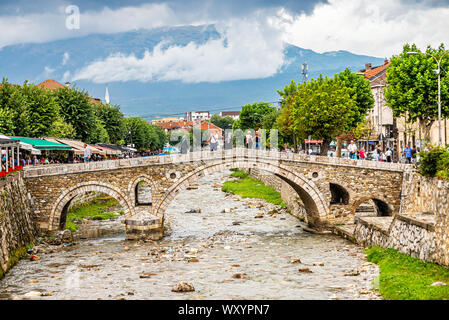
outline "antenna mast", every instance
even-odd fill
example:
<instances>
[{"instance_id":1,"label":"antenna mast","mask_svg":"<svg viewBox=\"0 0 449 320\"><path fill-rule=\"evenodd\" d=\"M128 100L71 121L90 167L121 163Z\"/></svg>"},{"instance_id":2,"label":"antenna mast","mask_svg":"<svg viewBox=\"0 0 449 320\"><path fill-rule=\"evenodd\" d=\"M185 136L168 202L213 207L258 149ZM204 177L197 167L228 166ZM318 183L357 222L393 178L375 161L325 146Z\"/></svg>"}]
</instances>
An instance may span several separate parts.
<instances>
[{"instance_id":1,"label":"antenna mast","mask_svg":"<svg viewBox=\"0 0 449 320\"><path fill-rule=\"evenodd\" d=\"M308 65L305 61L302 65L302 72L301 72L303 76L303 82L307 82L308 78Z\"/></svg>"}]
</instances>

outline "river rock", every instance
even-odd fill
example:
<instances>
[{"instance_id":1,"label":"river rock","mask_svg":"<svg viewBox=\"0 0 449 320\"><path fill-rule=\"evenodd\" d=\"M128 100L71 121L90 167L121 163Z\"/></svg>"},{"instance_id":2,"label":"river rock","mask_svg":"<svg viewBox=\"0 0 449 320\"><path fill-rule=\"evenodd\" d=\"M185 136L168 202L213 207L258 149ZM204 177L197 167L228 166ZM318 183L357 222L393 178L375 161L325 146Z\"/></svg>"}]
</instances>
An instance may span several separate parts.
<instances>
[{"instance_id":1,"label":"river rock","mask_svg":"<svg viewBox=\"0 0 449 320\"><path fill-rule=\"evenodd\" d=\"M241 279L246 278L246 274L244 273L234 273L232 276L232 278L237 279Z\"/></svg>"},{"instance_id":2,"label":"river rock","mask_svg":"<svg viewBox=\"0 0 449 320\"><path fill-rule=\"evenodd\" d=\"M354 269L354 270L349 271L345 273L344 272L344 276L356 276L360 275L360 271L358 269Z\"/></svg>"},{"instance_id":3,"label":"river rock","mask_svg":"<svg viewBox=\"0 0 449 320\"><path fill-rule=\"evenodd\" d=\"M186 282L181 282L179 283L178 283L173 287L171 291L174 292L190 292L195 291L193 284Z\"/></svg>"},{"instance_id":4,"label":"river rock","mask_svg":"<svg viewBox=\"0 0 449 320\"><path fill-rule=\"evenodd\" d=\"M256 214L255 218L263 218L263 214L261 213L257 215Z\"/></svg>"},{"instance_id":5,"label":"river rock","mask_svg":"<svg viewBox=\"0 0 449 320\"><path fill-rule=\"evenodd\" d=\"M143 273L138 277L143 278L150 278L155 275L157 274L154 273Z\"/></svg>"},{"instance_id":6,"label":"river rock","mask_svg":"<svg viewBox=\"0 0 449 320\"><path fill-rule=\"evenodd\" d=\"M36 256L38 255L33 255L30 257L30 261L36 261L40 260L40 257Z\"/></svg>"},{"instance_id":7,"label":"river rock","mask_svg":"<svg viewBox=\"0 0 449 320\"><path fill-rule=\"evenodd\" d=\"M290 263L295 264L300 264L301 262L302 261L298 258L294 259L293 258L290 262Z\"/></svg>"},{"instance_id":8,"label":"river rock","mask_svg":"<svg viewBox=\"0 0 449 320\"><path fill-rule=\"evenodd\" d=\"M299 272L306 273L312 273L312 271L307 267L302 267L298 269Z\"/></svg>"},{"instance_id":9,"label":"river rock","mask_svg":"<svg viewBox=\"0 0 449 320\"><path fill-rule=\"evenodd\" d=\"M191 262L198 262L200 261L196 258L191 258L186 261L188 262L190 263Z\"/></svg>"},{"instance_id":10,"label":"river rock","mask_svg":"<svg viewBox=\"0 0 449 320\"><path fill-rule=\"evenodd\" d=\"M42 296L42 293L38 291L31 291L27 293L22 296L27 298L31 297L35 297Z\"/></svg>"}]
</instances>

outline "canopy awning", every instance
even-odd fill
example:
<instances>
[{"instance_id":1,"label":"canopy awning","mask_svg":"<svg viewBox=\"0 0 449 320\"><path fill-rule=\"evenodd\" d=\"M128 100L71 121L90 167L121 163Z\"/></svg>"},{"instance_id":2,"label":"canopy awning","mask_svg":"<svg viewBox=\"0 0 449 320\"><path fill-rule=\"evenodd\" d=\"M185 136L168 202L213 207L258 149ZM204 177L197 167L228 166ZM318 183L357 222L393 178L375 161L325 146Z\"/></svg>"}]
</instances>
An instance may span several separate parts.
<instances>
[{"instance_id":1,"label":"canopy awning","mask_svg":"<svg viewBox=\"0 0 449 320\"><path fill-rule=\"evenodd\" d=\"M117 155L121 154L121 152L117 150L115 150L105 147L96 145L95 147L99 149L104 151L106 154L107 155Z\"/></svg>"},{"instance_id":2,"label":"canopy awning","mask_svg":"<svg viewBox=\"0 0 449 320\"><path fill-rule=\"evenodd\" d=\"M19 141L30 145L34 148L40 150L71 150L72 148L71 146L64 144L48 141L47 141L43 139L32 138L16 137L9 137L14 140L19 140Z\"/></svg>"},{"instance_id":3,"label":"canopy awning","mask_svg":"<svg viewBox=\"0 0 449 320\"><path fill-rule=\"evenodd\" d=\"M84 145L85 143L81 141L68 139L60 138L43 138L46 140L52 142L60 143L68 145L72 147L72 151L73 151L75 155L84 155ZM94 154L106 155L106 153L98 148L92 145L87 145L93 155Z\"/></svg>"}]
</instances>

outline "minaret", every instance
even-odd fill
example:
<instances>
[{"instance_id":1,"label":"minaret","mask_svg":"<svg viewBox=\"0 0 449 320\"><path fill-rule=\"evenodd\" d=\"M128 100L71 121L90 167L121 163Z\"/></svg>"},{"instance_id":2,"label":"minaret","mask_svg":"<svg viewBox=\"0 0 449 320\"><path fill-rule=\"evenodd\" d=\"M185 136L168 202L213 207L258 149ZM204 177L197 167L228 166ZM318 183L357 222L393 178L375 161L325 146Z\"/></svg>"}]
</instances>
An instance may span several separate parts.
<instances>
[{"instance_id":1,"label":"minaret","mask_svg":"<svg viewBox=\"0 0 449 320\"><path fill-rule=\"evenodd\" d=\"M105 100L106 104L109 104L110 103L110 99L108 89L108 87L106 87Z\"/></svg>"}]
</instances>

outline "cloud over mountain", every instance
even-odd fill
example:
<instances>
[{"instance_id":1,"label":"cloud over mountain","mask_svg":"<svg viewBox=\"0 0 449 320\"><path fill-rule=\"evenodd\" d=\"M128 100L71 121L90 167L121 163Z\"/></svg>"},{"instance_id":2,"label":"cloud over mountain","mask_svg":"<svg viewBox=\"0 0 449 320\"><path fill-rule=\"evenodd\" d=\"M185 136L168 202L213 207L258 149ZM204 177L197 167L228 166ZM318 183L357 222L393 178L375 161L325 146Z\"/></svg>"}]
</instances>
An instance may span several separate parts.
<instances>
[{"instance_id":1,"label":"cloud over mountain","mask_svg":"<svg viewBox=\"0 0 449 320\"><path fill-rule=\"evenodd\" d=\"M103 83L115 81L128 81L135 80L144 82L151 81L163 81L180 80L187 83L208 82L215 82L269 77L273 75L284 65L285 61L283 52L284 44L281 37L271 25L264 19L253 18L242 20L233 20L217 26L220 37L211 39L202 44L191 42L184 46L169 43L162 41L151 51L146 50L142 57L138 57L134 54L115 53L103 60L93 62L75 73L73 80L90 80L97 83Z\"/></svg>"}]
</instances>

